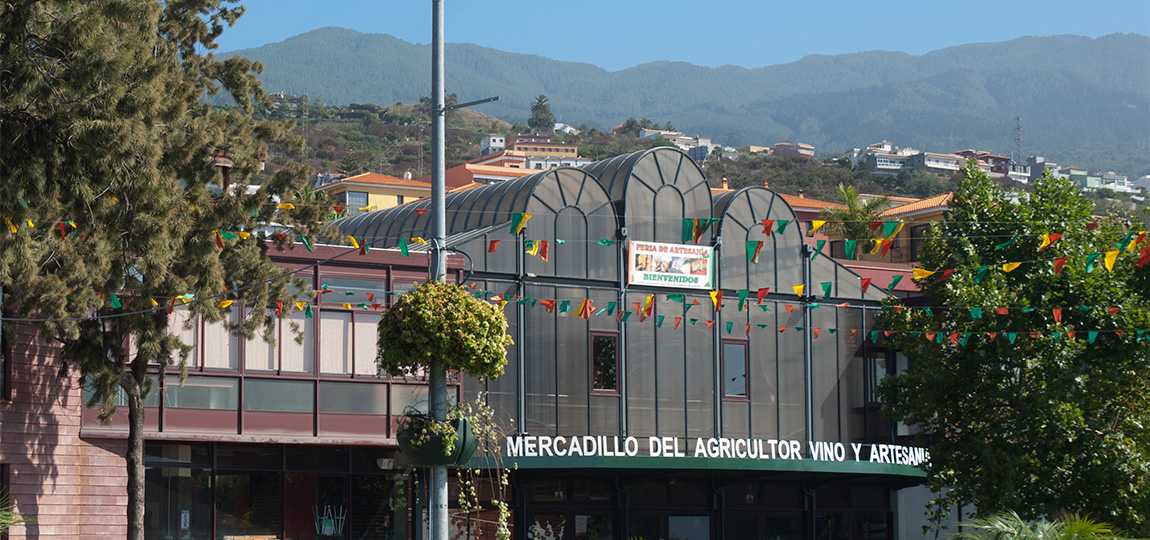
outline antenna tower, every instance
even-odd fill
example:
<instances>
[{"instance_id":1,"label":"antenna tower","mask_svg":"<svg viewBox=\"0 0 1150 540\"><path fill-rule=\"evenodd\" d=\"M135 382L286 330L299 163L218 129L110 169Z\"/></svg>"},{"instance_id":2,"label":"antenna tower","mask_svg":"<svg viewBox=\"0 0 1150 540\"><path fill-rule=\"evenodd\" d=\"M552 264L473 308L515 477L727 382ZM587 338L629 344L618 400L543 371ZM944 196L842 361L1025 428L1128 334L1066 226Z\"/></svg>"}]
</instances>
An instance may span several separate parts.
<instances>
[{"instance_id":1,"label":"antenna tower","mask_svg":"<svg viewBox=\"0 0 1150 540\"><path fill-rule=\"evenodd\" d=\"M1021 163L1022 159L1021 146L1021 134L1022 130L1021 123L1021 116L1017 115L1014 118L1014 159L1015 163Z\"/></svg>"}]
</instances>

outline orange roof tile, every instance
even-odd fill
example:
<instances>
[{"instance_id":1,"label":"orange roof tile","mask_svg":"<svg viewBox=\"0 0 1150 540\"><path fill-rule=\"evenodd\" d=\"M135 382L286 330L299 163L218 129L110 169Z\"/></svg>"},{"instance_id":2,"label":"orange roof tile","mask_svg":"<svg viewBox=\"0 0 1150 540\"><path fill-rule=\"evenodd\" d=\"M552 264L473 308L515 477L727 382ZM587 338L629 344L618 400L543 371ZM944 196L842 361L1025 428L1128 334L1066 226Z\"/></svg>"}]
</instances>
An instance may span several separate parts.
<instances>
[{"instance_id":1,"label":"orange roof tile","mask_svg":"<svg viewBox=\"0 0 1150 540\"><path fill-rule=\"evenodd\" d=\"M320 185L317 189L325 190L340 184L367 184L387 186L393 186L417 188L430 188L430 184L419 180L407 179L400 178L373 172L370 172L343 178Z\"/></svg>"},{"instance_id":2,"label":"orange roof tile","mask_svg":"<svg viewBox=\"0 0 1150 540\"><path fill-rule=\"evenodd\" d=\"M777 194L792 207L812 209L835 208L842 208L843 205L835 203L780 193Z\"/></svg>"},{"instance_id":3,"label":"orange roof tile","mask_svg":"<svg viewBox=\"0 0 1150 540\"><path fill-rule=\"evenodd\" d=\"M946 208L947 204L953 197L953 191L942 194L922 199L917 201L892 208L883 213L882 216L895 216L913 213L928 210Z\"/></svg>"}]
</instances>

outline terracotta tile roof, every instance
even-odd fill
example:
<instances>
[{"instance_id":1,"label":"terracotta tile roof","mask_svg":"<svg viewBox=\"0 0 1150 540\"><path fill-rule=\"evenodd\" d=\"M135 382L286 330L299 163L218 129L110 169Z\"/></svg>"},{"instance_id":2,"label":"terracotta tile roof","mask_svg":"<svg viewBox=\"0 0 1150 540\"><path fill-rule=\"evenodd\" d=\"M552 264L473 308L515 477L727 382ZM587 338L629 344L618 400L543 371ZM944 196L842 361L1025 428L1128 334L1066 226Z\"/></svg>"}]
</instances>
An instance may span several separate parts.
<instances>
[{"instance_id":1,"label":"terracotta tile roof","mask_svg":"<svg viewBox=\"0 0 1150 540\"><path fill-rule=\"evenodd\" d=\"M780 193L777 194L793 208L815 209L834 208L842 208L843 205L835 203Z\"/></svg>"},{"instance_id":2,"label":"terracotta tile roof","mask_svg":"<svg viewBox=\"0 0 1150 540\"><path fill-rule=\"evenodd\" d=\"M473 173L496 175L511 177L520 177L542 172L542 169L517 168L482 165L468 163L464 165L467 170Z\"/></svg>"},{"instance_id":3,"label":"terracotta tile roof","mask_svg":"<svg viewBox=\"0 0 1150 540\"><path fill-rule=\"evenodd\" d=\"M326 190L341 184L364 184L418 188L425 188L430 189L430 183L417 180L400 178L373 172L370 172L343 178L332 182L324 183L316 189Z\"/></svg>"},{"instance_id":4,"label":"terracotta tile roof","mask_svg":"<svg viewBox=\"0 0 1150 540\"><path fill-rule=\"evenodd\" d=\"M921 199L917 201L892 208L883 213L882 216L896 216L934 209L942 209L947 207L947 203L953 198L953 192L949 192L943 194Z\"/></svg>"},{"instance_id":5,"label":"terracotta tile roof","mask_svg":"<svg viewBox=\"0 0 1150 540\"><path fill-rule=\"evenodd\" d=\"M454 188L449 189L447 193L453 193L465 191L487 185L489 184L484 184L475 182L471 182L471 183L461 186Z\"/></svg>"}]
</instances>

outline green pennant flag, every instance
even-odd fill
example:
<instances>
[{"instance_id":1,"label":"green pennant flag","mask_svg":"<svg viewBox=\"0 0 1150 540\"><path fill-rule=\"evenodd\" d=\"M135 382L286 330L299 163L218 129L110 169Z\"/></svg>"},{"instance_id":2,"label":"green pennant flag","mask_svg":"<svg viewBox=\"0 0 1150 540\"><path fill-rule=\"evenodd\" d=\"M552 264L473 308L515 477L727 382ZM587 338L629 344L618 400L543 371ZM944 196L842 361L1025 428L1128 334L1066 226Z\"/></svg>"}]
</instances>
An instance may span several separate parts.
<instances>
[{"instance_id":1,"label":"green pennant flag","mask_svg":"<svg viewBox=\"0 0 1150 540\"><path fill-rule=\"evenodd\" d=\"M1009 341L1012 345L1014 343L1017 337L1017 333L1013 332L1007 332L1006 334Z\"/></svg>"},{"instance_id":2,"label":"green pennant flag","mask_svg":"<svg viewBox=\"0 0 1150 540\"><path fill-rule=\"evenodd\" d=\"M933 317L933 312L931 308L929 307L923 307L922 309L928 316Z\"/></svg>"},{"instance_id":3,"label":"green pennant flag","mask_svg":"<svg viewBox=\"0 0 1150 540\"><path fill-rule=\"evenodd\" d=\"M746 302L746 299L749 293L749 289L738 290L738 311L742 311Z\"/></svg>"},{"instance_id":4,"label":"green pennant flag","mask_svg":"<svg viewBox=\"0 0 1150 540\"><path fill-rule=\"evenodd\" d=\"M765 324L757 324L758 327L762 329L764 329L769 325Z\"/></svg>"},{"instance_id":5,"label":"green pennant flag","mask_svg":"<svg viewBox=\"0 0 1150 540\"><path fill-rule=\"evenodd\" d=\"M661 327L663 323L665 316L661 315L658 315L656 321L656 325L657 327Z\"/></svg>"},{"instance_id":6,"label":"green pennant flag","mask_svg":"<svg viewBox=\"0 0 1150 540\"><path fill-rule=\"evenodd\" d=\"M258 210L253 208L249 211L250 217L255 218L258 216Z\"/></svg>"},{"instance_id":7,"label":"green pennant flag","mask_svg":"<svg viewBox=\"0 0 1150 540\"><path fill-rule=\"evenodd\" d=\"M1136 342L1140 342L1142 340L1145 330L1136 330Z\"/></svg>"},{"instance_id":8,"label":"green pennant flag","mask_svg":"<svg viewBox=\"0 0 1150 540\"><path fill-rule=\"evenodd\" d=\"M519 233L521 231L522 227L530 216L523 213L513 213L512 216L509 233L514 235Z\"/></svg>"},{"instance_id":9,"label":"green pennant flag","mask_svg":"<svg viewBox=\"0 0 1150 540\"><path fill-rule=\"evenodd\" d=\"M311 244L305 235L301 235L300 238L305 247L309 252L313 252L313 249Z\"/></svg>"},{"instance_id":10,"label":"green pennant flag","mask_svg":"<svg viewBox=\"0 0 1150 540\"><path fill-rule=\"evenodd\" d=\"M1057 344L1061 336L1061 332L1052 332L1053 341L1056 345Z\"/></svg>"},{"instance_id":11,"label":"green pennant flag","mask_svg":"<svg viewBox=\"0 0 1150 540\"><path fill-rule=\"evenodd\" d=\"M836 328L829 328L828 331L830 334L834 334L837 333L838 329Z\"/></svg>"},{"instance_id":12,"label":"green pennant flag","mask_svg":"<svg viewBox=\"0 0 1150 540\"><path fill-rule=\"evenodd\" d=\"M557 245L561 245L565 243L565 241L566 240L557 238L556 237L555 242Z\"/></svg>"},{"instance_id":13,"label":"green pennant flag","mask_svg":"<svg viewBox=\"0 0 1150 540\"><path fill-rule=\"evenodd\" d=\"M820 284L822 289L824 293L824 297L829 298L833 286L833 282L827 281L829 282L823 282Z\"/></svg>"},{"instance_id":14,"label":"green pennant flag","mask_svg":"<svg viewBox=\"0 0 1150 540\"><path fill-rule=\"evenodd\" d=\"M110 303L113 308L123 308L122 303L116 294L110 294Z\"/></svg>"},{"instance_id":15,"label":"green pennant flag","mask_svg":"<svg viewBox=\"0 0 1150 540\"><path fill-rule=\"evenodd\" d=\"M989 264L985 266L980 266L976 275L973 281L975 284L979 284L985 277L990 267Z\"/></svg>"},{"instance_id":16,"label":"green pennant flag","mask_svg":"<svg viewBox=\"0 0 1150 540\"><path fill-rule=\"evenodd\" d=\"M812 303L808 304L808 308L814 310L812 309L817 309L821 307L821 303Z\"/></svg>"},{"instance_id":17,"label":"green pennant flag","mask_svg":"<svg viewBox=\"0 0 1150 540\"><path fill-rule=\"evenodd\" d=\"M667 295L666 300L671 301L679 302L681 303L685 301L685 295L680 293L671 294Z\"/></svg>"},{"instance_id":18,"label":"green pennant flag","mask_svg":"<svg viewBox=\"0 0 1150 540\"><path fill-rule=\"evenodd\" d=\"M600 308L595 314L595 316L600 316L607 312L607 308Z\"/></svg>"},{"instance_id":19,"label":"green pennant flag","mask_svg":"<svg viewBox=\"0 0 1150 540\"><path fill-rule=\"evenodd\" d=\"M889 290L893 290L895 287L901 280L905 276L902 274L895 274L892 278L890 283L887 288Z\"/></svg>"},{"instance_id":20,"label":"green pennant flag","mask_svg":"<svg viewBox=\"0 0 1150 540\"><path fill-rule=\"evenodd\" d=\"M976 307L972 307L974 308L970 308L970 314L973 319L982 319L982 308Z\"/></svg>"},{"instance_id":21,"label":"green pennant flag","mask_svg":"<svg viewBox=\"0 0 1150 540\"><path fill-rule=\"evenodd\" d=\"M617 305L617 302L611 301L612 302L608 302L607 311L608 316L612 315Z\"/></svg>"},{"instance_id":22,"label":"green pennant flag","mask_svg":"<svg viewBox=\"0 0 1150 540\"><path fill-rule=\"evenodd\" d=\"M531 306L533 309L536 305L538 301L538 299L532 298L530 301Z\"/></svg>"},{"instance_id":23,"label":"green pennant flag","mask_svg":"<svg viewBox=\"0 0 1150 540\"><path fill-rule=\"evenodd\" d=\"M768 306L765 304L759 304L759 307L765 312L769 312L770 310L769 306Z\"/></svg>"},{"instance_id":24,"label":"green pennant flag","mask_svg":"<svg viewBox=\"0 0 1150 540\"><path fill-rule=\"evenodd\" d=\"M726 322L726 329L728 334L730 334L732 331L733 327L733 323L731 322Z\"/></svg>"},{"instance_id":25,"label":"green pennant flag","mask_svg":"<svg viewBox=\"0 0 1150 540\"><path fill-rule=\"evenodd\" d=\"M683 218L682 222L681 241L683 243L691 242L694 238L694 220L690 218Z\"/></svg>"},{"instance_id":26,"label":"green pennant flag","mask_svg":"<svg viewBox=\"0 0 1150 540\"><path fill-rule=\"evenodd\" d=\"M883 223L884 233L884 238L888 238L898 229L899 221L886 221Z\"/></svg>"},{"instance_id":27,"label":"green pennant flag","mask_svg":"<svg viewBox=\"0 0 1150 540\"><path fill-rule=\"evenodd\" d=\"M801 332L802 332L806 330L806 328L801 326L796 326L792 328L796 331Z\"/></svg>"},{"instance_id":28,"label":"green pennant flag","mask_svg":"<svg viewBox=\"0 0 1150 540\"><path fill-rule=\"evenodd\" d=\"M1125 236L1116 246L1120 251L1125 251L1136 233L1133 231L1129 231Z\"/></svg>"},{"instance_id":29,"label":"green pennant flag","mask_svg":"<svg viewBox=\"0 0 1150 540\"><path fill-rule=\"evenodd\" d=\"M698 320L699 319L693 318L691 319L689 319L689 321L691 325L695 325Z\"/></svg>"},{"instance_id":30,"label":"green pennant flag","mask_svg":"<svg viewBox=\"0 0 1150 540\"><path fill-rule=\"evenodd\" d=\"M816 249L811 258L811 260L817 259L825 245L827 241L825 240L818 240L816 243Z\"/></svg>"},{"instance_id":31,"label":"green pennant flag","mask_svg":"<svg viewBox=\"0 0 1150 540\"><path fill-rule=\"evenodd\" d=\"M1091 310L1092 308L1091 306L1087 306L1083 305L1084 306L1080 306L1079 309L1082 312L1087 312Z\"/></svg>"},{"instance_id":32,"label":"green pennant flag","mask_svg":"<svg viewBox=\"0 0 1150 540\"><path fill-rule=\"evenodd\" d=\"M401 253L404 257L409 257L409 251L408 247L407 240L403 238L398 239L398 245L400 249Z\"/></svg>"},{"instance_id":33,"label":"green pennant flag","mask_svg":"<svg viewBox=\"0 0 1150 540\"><path fill-rule=\"evenodd\" d=\"M367 310L369 309L369 306L366 304L364 303L360 303L356 305L362 309Z\"/></svg>"},{"instance_id":34,"label":"green pennant flag","mask_svg":"<svg viewBox=\"0 0 1150 540\"><path fill-rule=\"evenodd\" d=\"M1017 240L1021 236L1017 234L1005 242L1001 244L996 245L994 249L999 250L1004 249L1009 246Z\"/></svg>"},{"instance_id":35,"label":"green pennant flag","mask_svg":"<svg viewBox=\"0 0 1150 540\"><path fill-rule=\"evenodd\" d=\"M1093 344L1095 341L1099 333L1098 331L1088 331L1088 343Z\"/></svg>"},{"instance_id":36,"label":"green pennant flag","mask_svg":"<svg viewBox=\"0 0 1150 540\"><path fill-rule=\"evenodd\" d=\"M1024 312L1031 312L1035 311L1035 308L1031 307L1026 307L1021 309Z\"/></svg>"},{"instance_id":37,"label":"green pennant flag","mask_svg":"<svg viewBox=\"0 0 1150 540\"><path fill-rule=\"evenodd\" d=\"M777 228L776 232L780 234L784 232L786 228L790 221L791 220L787 220L780 219L776 220Z\"/></svg>"},{"instance_id":38,"label":"green pennant flag","mask_svg":"<svg viewBox=\"0 0 1150 540\"><path fill-rule=\"evenodd\" d=\"M517 300L517 304L524 304L530 301L532 299L529 297L523 297Z\"/></svg>"},{"instance_id":39,"label":"green pennant flag","mask_svg":"<svg viewBox=\"0 0 1150 540\"><path fill-rule=\"evenodd\" d=\"M910 331L909 334L914 337L919 337L921 336L921 332L919 331Z\"/></svg>"},{"instance_id":40,"label":"green pennant flag","mask_svg":"<svg viewBox=\"0 0 1150 540\"><path fill-rule=\"evenodd\" d=\"M353 296L356 294L355 291L346 291L344 294L347 296Z\"/></svg>"},{"instance_id":41,"label":"green pennant flag","mask_svg":"<svg viewBox=\"0 0 1150 540\"><path fill-rule=\"evenodd\" d=\"M966 346L971 334L970 332L965 332L962 337L958 339L959 343L963 346Z\"/></svg>"},{"instance_id":42,"label":"green pennant flag","mask_svg":"<svg viewBox=\"0 0 1150 540\"><path fill-rule=\"evenodd\" d=\"M603 246L610 246L614 244L614 241L609 239L603 238L605 239L600 239L596 241L597 244Z\"/></svg>"},{"instance_id":43,"label":"green pennant flag","mask_svg":"<svg viewBox=\"0 0 1150 540\"><path fill-rule=\"evenodd\" d=\"M238 238L238 235L235 234L227 231L219 231L220 235L224 238L230 240Z\"/></svg>"},{"instance_id":44,"label":"green pennant flag","mask_svg":"<svg viewBox=\"0 0 1150 540\"><path fill-rule=\"evenodd\" d=\"M763 245L763 241L747 241L746 244L747 254L749 262L753 264L757 264L761 250Z\"/></svg>"},{"instance_id":45,"label":"green pennant flag","mask_svg":"<svg viewBox=\"0 0 1150 540\"><path fill-rule=\"evenodd\" d=\"M935 336L935 342L940 344L944 342L945 338L944 334L942 332L938 332Z\"/></svg>"},{"instance_id":46,"label":"green pennant flag","mask_svg":"<svg viewBox=\"0 0 1150 540\"><path fill-rule=\"evenodd\" d=\"M622 316L620 322L625 323L627 323L630 316L631 316L631 312L622 312Z\"/></svg>"},{"instance_id":47,"label":"green pennant flag","mask_svg":"<svg viewBox=\"0 0 1150 540\"><path fill-rule=\"evenodd\" d=\"M570 307L570 301L568 300L563 300L560 304L559 313L562 314L567 313Z\"/></svg>"},{"instance_id":48,"label":"green pennant flag","mask_svg":"<svg viewBox=\"0 0 1150 540\"><path fill-rule=\"evenodd\" d=\"M877 343L877 338L879 333L880 332L876 330L870 332L871 341L875 343Z\"/></svg>"},{"instance_id":49,"label":"green pennant flag","mask_svg":"<svg viewBox=\"0 0 1150 540\"><path fill-rule=\"evenodd\" d=\"M847 239L844 244L845 255L848 260L854 260L856 249L856 240L852 239Z\"/></svg>"},{"instance_id":50,"label":"green pennant flag","mask_svg":"<svg viewBox=\"0 0 1150 540\"><path fill-rule=\"evenodd\" d=\"M1087 260L1086 273L1093 273L1095 263L1101 254L1098 253L1088 255Z\"/></svg>"},{"instance_id":51,"label":"green pennant flag","mask_svg":"<svg viewBox=\"0 0 1150 540\"><path fill-rule=\"evenodd\" d=\"M311 304L307 304L305 307L305 318L307 319L311 319L314 317L312 308Z\"/></svg>"}]
</instances>

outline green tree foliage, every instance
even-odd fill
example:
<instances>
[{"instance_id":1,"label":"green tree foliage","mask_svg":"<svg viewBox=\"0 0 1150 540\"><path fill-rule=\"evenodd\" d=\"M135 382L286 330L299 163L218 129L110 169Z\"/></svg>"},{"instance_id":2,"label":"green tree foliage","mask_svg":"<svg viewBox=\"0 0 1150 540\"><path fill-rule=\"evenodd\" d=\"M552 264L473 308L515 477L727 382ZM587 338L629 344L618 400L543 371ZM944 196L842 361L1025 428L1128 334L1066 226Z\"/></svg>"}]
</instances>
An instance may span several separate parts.
<instances>
[{"instance_id":1,"label":"green tree foliage","mask_svg":"<svg viewBox=\"0 0 1150 540\"><path fill-rule=\"evenodd\" d=\"M553 133L555 124L555 118L551 111L547 96L541 94L535 98L530 110L530 115L528 121L528 125L535 133Z\"/></svg>"},{"instance_id":2,"label":"green tree foliage","mask_svg":"<svg viewBox=\"0 0 1150 540\"><path fill-rule=\"evenodd\" d=\"M1106 524L1072 514L1066 514L1053 522L1042 519L1035 521L1025 521L1017 513L1009 512L967 522L962 525L974 531L965 531L955 536L956 539L975 540L1116 540L1120 537Z\"/></svg>"},{"instance_id":3,"label":"green tree foliage","mask_svg":"<svg viewBox=\"0 0 1150 540\"><path fill-rule=\"evenodd\" d=\"M943 492L935 511L947 502L973 503L981 513L1013 511L1027 519L1062 511L1077 512L1142 533L1150 533L1150 345L1140 334L1150 326L1148 268L1135 266L1139 256L1124 249L1129 234L1121 220L1105 219L1090 230L1092 203L1066 180L1043 176L1030 197L1018 197L998 187L970 163L950 205L951 217L930 229L919 261L926 271L956 270L945 281L931 275L920 282L927 305L934 309L884 310L876 320L876 328L895 331L891 344L914 360L906 373L886 378L877 390L889 403L889 417L918 427L932 442L928 478L933 489ZM1104 254L1088 269L1088 256L1122 249L1110 273L1104 266ZM1065 234L1045 251L1038 251L1044 234ZM1064 269L1056 275L1054 259L1068 257ZM1021 261L1022 265L1007 274L1001 265ZM926 332L938 332L935 340L925 339ZM997 314L997 307L1008 308L1008 315Z\"/></svg>"},{"instance_id":4,"label":"green tree foliage","mask_svg":"<svg viewBox=\"0 0 1150 540\"><path fill-rule=\"evenodd\" d=\"M258 331L271 340L277 301L289 305L289 282L266 256L269 248L290 248L299 235L314 236L313 227L331 212L327 204L304 204L297 197L311 174L304 166L286 165L251 193L238 186L253 179L269 143L294 146L286 125L252 119L253 105L266 98L255 75L261 66L237 57L221 60L209 54L217 37L243 13L216 0L157 1L119 0L88 2L15 0L0 7L0 179L0 215L13 224L0 229L0 280L6 317L35 317L45 337L62 343L64 358L85 373L102 418L108 420L119 395L126 399L129 414L128 479L128 538L143 539L143 400L153 388L149 372L162 377L170 365L183 366L190 348L172 335L168 310L178 296L191 300L186 308L210 321L227 321L228 309L218 308L225 299L246 307L244 320L229 326L249 338ZM204 95L230 95L236 105L224 111L199 100ZM217 157L230 159L232 187L224 186ZM261 226L271 221L284 225L282 237ZM295 207L279 209L278 200Z\"/></svg>"},{"instance_id":5,"label":"green tree foliage","mask_svg":"<svg viewBox=\"0 0 1150 540\"><path fill-rule=\"evenodd\" d=\"M874 236L869 227L869 222L881 220L881 213L891 207L891 201L886 196L863 198L853 186L846 186L840 183L837 189L837 201L844 206L840 208L825 208L820 214L820 219L828 221L821 229L826 234L838 235L845 239L864 240ZM853 254L847 254L849 258L853 258Z\"/></svg>"}]
</instances>

